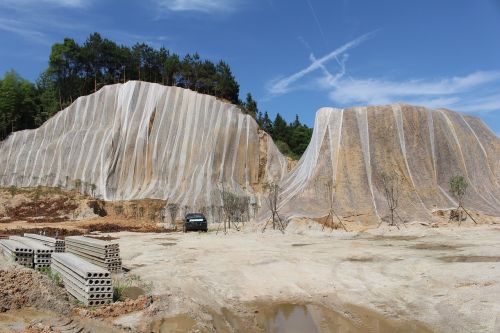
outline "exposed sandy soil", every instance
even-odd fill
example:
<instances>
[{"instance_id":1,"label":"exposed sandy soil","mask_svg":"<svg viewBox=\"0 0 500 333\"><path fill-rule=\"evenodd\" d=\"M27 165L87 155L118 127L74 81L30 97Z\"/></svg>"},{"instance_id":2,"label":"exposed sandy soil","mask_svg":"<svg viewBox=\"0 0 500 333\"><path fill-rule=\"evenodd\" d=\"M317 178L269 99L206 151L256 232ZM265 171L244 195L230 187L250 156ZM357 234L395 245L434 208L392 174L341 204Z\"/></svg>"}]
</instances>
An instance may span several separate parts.
<instances>
[{"instance_id":1,"label":"exposed sandy soil","mask_svg":"<svg viewBox=\"0 0 500 333\"><path fill-rule=\"evenodd\" d=\"M0 236L7 235L29 233L36 233L43 232L47 235L54 236L60 236L79 235L97 231L104 232L130 231L141 232L152 232L161 233L171 231L168 224L154 223L150 221L143 221L125 218L121 218L112 216L105 217L97 217L90 220L73 221L69 220L56 223L51 223L43 222L31 223L24 221L18 221L7 223L0 223Z\"/></svg>"},{"instance_id":2,"label":"exposed sandy soil","mask_svg":"<svg viewBox=\"0 0 500 333\"><path fill-rule=\"evenodd\" d=\"M0 188L0 223L5 223L19 221L23 221L27 223L53 223L71 220L80 220L98 216L98 207L99 200L90 197L73 191L64 190L59 188L40 187L36 188L20 188L13 187L9 188Z\"/></svg>"},{"instance_id":3,"label":"exposed sandy soil","mask_svg":"<svg viewBox=\"0 0 500 333\"><path fill-rule=\"evenodd\" d=\"M438 223L415 223L397 228L383 224L378 230L346 221L349 232L324 228L314 220L296 219L290 222L284 235L269 228L262 234L263 224L247 224L242 232L215 233L216 223L208 233L171 233L168 224L159 223L146 209L155 206L155 201L108 204L109 216L58 222L31 219L0 224L0 236L43 231L52 236L93 233L95 237L119 241L124 267L129 270L124 277L138 275L143 283L152 286L153 297L134 295L138 300L126 300L98 310L76 309L72 311L72 324L95 332L104 329L117 332L127 329L140 332L333 332L401 332L495 332L500 331L500 226L496 217L477 216L481 222L490 224L475 225L470 219L458 227L456 222L448 222L446 213L437 212ZM11 282L0 285L4 312L0 317L0 331L13 332L51 332L50 325L65 319L65 313L74 307L60 287L53 287L45 276L23 268L13 268L0 257L1 278ZM135 218L138 207L144 207L144 218ZM23 286L12 285L11 281L21 281Z\"/></svg>"},{"instance_id":4,"label":"exposed sandy soil","mask_svg":"<svg viewBox=\"0 0 500 333\"><path fill-rule=\"evenodd\" d=\"M60 288L52 281L47 277L31 269L23 268L17 266L0 264L0 281L0 313L8 310L32 307L54 311L63 314L68 314L71 310L72 306L64 289Z\"/></svg>"},{"instance_id":5,"label":"exposed sandy soil","mask_svg":"<svg viewBox=\"0 0 500 333\"><path fill-rule=\"evenodd\" d=\"M185 315L193 319L202 331L229 330L229 327L247 327L252 332L265 331L265 325L259 324L259 313L272 310L272 304L293 304L322 307L321 322L331 320L329 327L341 316L350 323L367 330L386 322L387 331L403 330L449 332L500 332L500 262L500 227L496 225L473 226L475 227L445 228L411 227L400 230L384 227L366 232L348 233L337 231L322 233L314 231L281 234L273 231L264 233L246 232L231 232L227 235L214 233L164 234L144 234L125 232L111 234L119 239L124 265L144 280L153 282L153 292L160 300L139 318L155 316L161 318ZM139 323L137 319L124 323L133 327Z\"/></svg>"},{"instance_id":6,"label":"exposed sandy soil","mask_svg":"<svg viewBox=\"0 0 500 333\"><path fill-rule=\"evenodd\" d=\"M165 219L162 209L167 203L163 200L147 199L127 201L106 202L74 191L55 188L39 187L41 188L0 188L0 237L4 235L21 234L25 232L42 232L51 236L60 236L75 235L97 231L108 232L124 231L151 232L169 232L170 224L162 223Z\"/></svg>"}]
</instances>

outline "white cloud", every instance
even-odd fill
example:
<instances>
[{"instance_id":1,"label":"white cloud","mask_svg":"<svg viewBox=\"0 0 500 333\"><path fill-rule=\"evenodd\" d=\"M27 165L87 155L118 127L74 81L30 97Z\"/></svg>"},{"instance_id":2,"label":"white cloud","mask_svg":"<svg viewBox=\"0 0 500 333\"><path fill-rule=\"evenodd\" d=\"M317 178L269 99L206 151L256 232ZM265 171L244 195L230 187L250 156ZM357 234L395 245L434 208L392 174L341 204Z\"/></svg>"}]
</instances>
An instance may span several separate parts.
<instances>
[{"instance_id":1,"label":"white cloud","mask_svg":"<svg viewBox=\"0 0 500 333\"><path fill-rule=\"evenodd\" d=\"M417 80L395 81L374 78L364 79L346 79L335 85L329 95L333 101L344 104L362 102L370 104L379 104L390 103L391 101L412 98L423 98L427 96L446 96L466 92L474 89L481 85L500 80L500 71L480 71L461 77L444 78L436 80Z\"/></svg>"},{"instance_id":2,"label":"white cloud","mask_svg":"<svg viewBox=\"0 0 500 333\"><path fill-rule=\"evenodd\" d=\"M179 12L198 12L207 13L230 12L235 10L242 4L242 0L155 0L159 6L163 9L170 11Z\"/></svg>"},{"instance_id":3,"label":"white cloud","mask_svg":"<svg viewBox=\"0 0 500 333\"><path fill-rule=\"evenodd\" d=\"M460 103L462 99L457 96L452 97L447 97L425 98L421 98L417 97L415 98L405 99L404 102L414 105L425 106L431 108L445 108L452 107L458 103ZM391 103L395 102L395 100L390 100L386 103Z\"/></svg>"},{"instance_id":4,"label":"white cloud","mask_svg":"<svg viewBox=\"0 0 500 333\"><path fill-rule=\"evenodd\" d=\"M0 18L0 30L2 30L13 33L24 38L43 44L47 44L48 42L46 36L42 33L37 30L24 22L15 20Z\"/></svg>"},{"instance_id":5,"label":"white cloud","mask_svg":"<svg viewBox=\"0 0 500 333\"><path fill-rule=\"evenodd\" d=\"M288 93L294 90L316 89L325 92L328 96L337 106L370 105L390 104L397 102L402 102L434 108L446 107L458 111L473 113L482 113L500 110L500 70L478 71L462 76L436 78L432 79L407 79L397 80L378 77L362 78L354 78L346 75L346 63L348 59L348 51L363 42L374 33L371 33L360 37L340 47L318 60L312 53L310 57L311 65L287 77L273 80L267 86L269 97ZM332 60L336 61L339 69L333 75L326 66Z\"/></svg>"},{"instance_id":6,"label":"white cloud","mask_svg":"<svg viewBox=\"0 0 500 333\"><path fill-rule=\"evenodd\" d=\"M268 92L272 95L278 95L287 93L294 89L293 84L308 74L320 69L324 72L325 68L324 65L330 61L337 58L349 50L357 46L374 35L375 32L371 32L355 39L334 50L328 54L319 59L314 58L311 54L312 63L307 67L287 77L274 79L268 85Z\"/></svg>"},{"instance_id":7,"label":"white cloud","mask_svg":"<svg viewBox=\"0 0 500 333\"><path fill-rule=\"evenodd\" d=\"M458 103L454 106L457 110L467 112L474 113L478 113L494 111L500 111L500 94L497 93L489 96L476 98L467 101L462 103Z\"/></svg>"}]
</instances>

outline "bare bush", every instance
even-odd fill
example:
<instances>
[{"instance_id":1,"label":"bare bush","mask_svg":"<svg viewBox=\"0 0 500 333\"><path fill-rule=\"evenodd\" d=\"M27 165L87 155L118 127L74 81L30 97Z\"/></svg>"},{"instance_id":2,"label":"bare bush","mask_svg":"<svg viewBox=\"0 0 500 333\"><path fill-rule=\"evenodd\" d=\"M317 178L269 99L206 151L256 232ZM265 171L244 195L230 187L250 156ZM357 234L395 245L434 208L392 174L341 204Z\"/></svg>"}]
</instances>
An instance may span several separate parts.
<instances>
[{"instance_id":1,"label":"bare bush","mask_svg":"<svg viewBox=\"0 0 500 333\"><path fill-rule=\"evenodd\" d=\"M176 229L176 220L179 210L179 205L176 203L170 203L167 206L167 210L168 210L170 217L170 221L175 231Z\"/></svg>"},{"instance_id":2,"label":"bare bush","mask_svg":"<svg viewBox=\"0 0 500 333\"><path fill-rule=\"evenodd\" d=\"M240 223L248 220L249 208L250 199L248 195L239 195L227 189L224 184L220 184L220 195L222 203L223 217L223 222L224 232L227 233L227 228L231 228L232 223L236 230L240 230Z\"/></svg>"},{"instance_id":3,"label":"bare bush","mask_svg":"<svg viewBox=\"0 0 500 333\"><path fill-rule=\"evenodd\" d=\"M264 187L266 191L265 199L268 206L271 211L271 216L266 223L262 231L263 233L266 229L269 221L271 221L273 230L277 228L283 233L286 227L281 218L279 214L279 205L281 198L280 193L280 189L279 185L273 182L268 182Z\"/></svg>"},{"instance_id":4,"label":"bare bush","mask_svg":"<svg viewBox=\"0 0 500 333\"><path fill-rule=\"evenodd\" d=\"M332 230L341 227L346 231L348 230L345 225L334 209L335 203L336 189L336 185L331 178L318 178L315 182L315 189L317 193L319 198L326 200L329 208L328 213L324 221L322 231L327 224ZM339 222L335 223L334 218Z\"/></svg>"},{"instance_id":5,"label":"bare bush","mask_svg":"<svg viewBox=\"0 0 500 333\"><path fill-rule=\"evenodd\" d=\"M390 213L390 226L398 226L395 219L395 213L398 206L401 193L402 185L402 180L400 176L395 173L389 174L382 172L381 175L381 179L383 194L386 200Z\"/></svg>"},{"instance_id":6,"label":"bare bush","mask_svg":"<svg viewBox=\"0 0 500 333\"><path fill-rule=\"evenodd\" d=\"M255 219L259 209L259 204L258 206L257 200L254 195L251 200L250 203L252 214L252 218Z\"/></svg>"},{"instance_id":7,"label":"bare bush","mask_svg":"<svg viewBox=\"0 0 500 333\"><path fill-rule=\"evenodd\" d=\"M90 183L91 196L94 197L95 197L95 191L97 188L97 186L96 185L92 183L91 185Z\"/></svg>"},{"instance_id":8,"label":"bare bush","mask_svg":"<svg viewBox=\"0 0 500 333\"><path fill-rule=\"evenodd\" d=\"M17 188L15 185L13 185L8 188L9 192L10 193L12 198L16 195L18 189Z\"/></svg>"}]
</instances>

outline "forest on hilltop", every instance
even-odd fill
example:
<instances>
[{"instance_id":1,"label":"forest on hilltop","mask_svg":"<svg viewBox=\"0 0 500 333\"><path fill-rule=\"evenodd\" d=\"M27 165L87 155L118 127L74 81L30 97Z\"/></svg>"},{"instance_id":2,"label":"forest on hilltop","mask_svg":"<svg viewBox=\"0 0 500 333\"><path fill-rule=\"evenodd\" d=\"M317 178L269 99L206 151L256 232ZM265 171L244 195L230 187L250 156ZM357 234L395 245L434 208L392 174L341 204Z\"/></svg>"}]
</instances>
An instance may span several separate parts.
<instances>
[{"instance_id":1,"label":"forest on hilltop","mask_svg":"<svg viewBox=\"0 0 500 333\"><path fill-rule=\"evenodd\" d=\"M294 158L300 157L309 143L312 133L312 129L301 123L298 117L291 123L287 123L278 112L273 122L269 117L267 112L261 113L251 94L247 93L245 100L241 101L239 97L239 86L228 64L222 60L216 63L200 57L197 53L180 56L163 47L156 49L144 43L137 43L131 47L118 44L103 37L98 33L92 33L82 45L70 38L65 38L63 42L52 44L48 67L34 83L20 77L14 70L8 71L0 81L0 140L4 139L11 133L19 130L37 128L56 113L68 106L79 97L93 93L105 85L126 82L130 80L138 80L185 88L226 100L239 106L241 110L255 118L261 128L270 134L284 154Z\"/></svg>"}]
</instances>

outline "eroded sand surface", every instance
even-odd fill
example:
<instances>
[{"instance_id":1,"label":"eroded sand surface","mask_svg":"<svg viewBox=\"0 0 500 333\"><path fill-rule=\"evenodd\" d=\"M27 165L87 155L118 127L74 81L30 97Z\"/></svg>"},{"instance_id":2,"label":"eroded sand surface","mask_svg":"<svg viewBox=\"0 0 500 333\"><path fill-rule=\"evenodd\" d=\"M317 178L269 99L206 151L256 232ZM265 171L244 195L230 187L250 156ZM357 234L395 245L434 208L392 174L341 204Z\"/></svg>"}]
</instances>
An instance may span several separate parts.
<instances>
[{"instance_id":1,"label":"eroded sand surface","mask_svg":"<svg viewBox=\"0 0 500 333\"><path fill-rule=\"evenodd\" d=\"M213 232L181 234L144 234L125 232L112 234L119 239L124 265L144 280L153 283L153 294L164 296L164 304L156 304L156 315L166 318L185 314L201 325L200 329L221 331L244 327L254 330L266 330L264 314L277 304L298 304L334 311L336 315L324 314L318 320L318 331L329 332L341 317L363 330L384 324L390 330L453 332L500 332L500 227L493 225L475 227L445 228L426 228L378 229L361 233L328 232L324 233L307 232L300 234L269 232L231 232L227 235ZM137 321L131 320L126 325L137 326ZM293 315L295 307L288 311Z\"/></svg>"}]
</instances>

